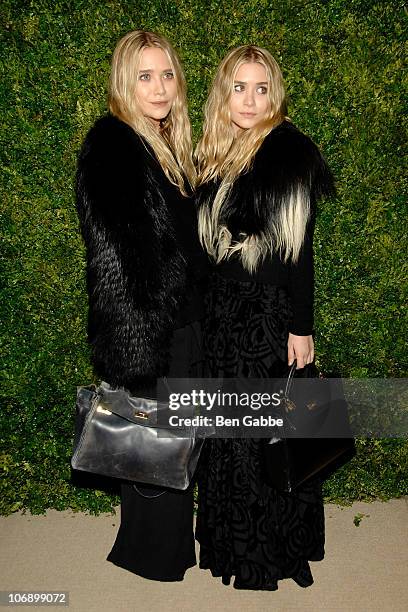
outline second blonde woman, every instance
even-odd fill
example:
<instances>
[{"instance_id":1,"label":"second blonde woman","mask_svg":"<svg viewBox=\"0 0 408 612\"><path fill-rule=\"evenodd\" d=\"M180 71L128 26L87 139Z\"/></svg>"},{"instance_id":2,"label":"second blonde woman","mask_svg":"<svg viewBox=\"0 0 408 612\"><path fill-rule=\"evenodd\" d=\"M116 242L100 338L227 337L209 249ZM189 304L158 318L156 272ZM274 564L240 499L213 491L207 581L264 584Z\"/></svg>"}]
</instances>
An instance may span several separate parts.
<instances>
[{"instance_id":1,"label":"second blonde woman","mask_svg":"<svg viewBox=\"0 0 408 612\"><path fill-rule=\"evenodd\" d=\"M199 232L202 243L214 263L207 304L205 338L207 359L212 377L265 379L283 376L295 358L300 369L314 360L313 325L313 255L312 242L316 200L333 191L332 176L316 145L287 118L285 90L280 68L268 51L255 46L242 46L231 51L219 65L206 105L203 134L197 149L199 176L198 198ZM199 480L199 499L196 537L200 543L200 567L209 570L227 585L234 576L234 587L240 589L276 590L280 579L291 578L303 588L313 583L309 562L323 559L325 535L321 481L316 478L292 493L281 493L262 480L259 439L214 439L207 441L207 454Z\"/></svg>"}]
</instances>

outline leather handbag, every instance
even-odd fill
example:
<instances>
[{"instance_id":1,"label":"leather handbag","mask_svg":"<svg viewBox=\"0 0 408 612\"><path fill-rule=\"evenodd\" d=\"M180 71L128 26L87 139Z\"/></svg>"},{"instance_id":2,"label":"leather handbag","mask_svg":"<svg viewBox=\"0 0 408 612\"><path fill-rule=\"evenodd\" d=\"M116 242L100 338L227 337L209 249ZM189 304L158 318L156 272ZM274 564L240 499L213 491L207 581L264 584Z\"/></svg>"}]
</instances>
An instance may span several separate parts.
<instances>
[{"instance_id":1,"label":"leather handbag","mask_svg":"<svg viewBox=\"0 0 408 612\"><path fill-rule=\"evenodd\" d=\"M346 401L337 381L335 386L336 392L332 393L334 382L326 378L327 385L322 384L315 365L309 364L297 372L295 360L290 369L280 403L283 419L286 424L285 434L292 435L297 431L309 437L292 437L265 439L261 440L261 462L263 477L267 484L283 492L291 492L304 483L315 477L325 480L346 463L356 454L355 442L349 426ZM336 421L329 423L329 432L340 431L343 437L316 437L322 435L326 422L330 421L330 415L335 415ZM294 376L312 379L305 385L293 385Z\"/></svg>"},{"instance_id":2,"label":"leather handbag","mask_svg":"<svg viewBox=\"0 0 408 612\"><path fill-rule=\"evenodd\" d=\"M90 472L110 477L175 489L185 490L189 485L195 471L204 440L197 428L189 427L178 430L169 426L166 432L159 415L160 410L168 410L168 404L160 402L154 399L134 397L124 389L113 389L103 381L98 388L94 385L79 387L77 392L75 425L74 448L71 463L72 469Z\"/></svg>"}]
</instances>

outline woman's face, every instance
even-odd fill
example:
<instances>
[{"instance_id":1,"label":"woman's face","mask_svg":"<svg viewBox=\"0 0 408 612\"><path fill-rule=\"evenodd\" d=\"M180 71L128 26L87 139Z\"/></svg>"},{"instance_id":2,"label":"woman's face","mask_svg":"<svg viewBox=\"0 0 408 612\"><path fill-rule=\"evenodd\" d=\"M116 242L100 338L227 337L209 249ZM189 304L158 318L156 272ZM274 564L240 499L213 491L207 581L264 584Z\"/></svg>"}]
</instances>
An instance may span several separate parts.
<instances>
[{"instance_id":1,"label":"woman's face","mask_svg":"<svg viewBox=\"0 0 408 612\"><path fill-rule=\"evenodd\" d=\"M236 134L243 130L249 129L254 127L261 121L266 118L270 110L270 104L268 92L269 85L267 81L267 76L265 67L261 64L256 62L242 64L237 71L235 77L229 105L231 119Z\"/></svg>"},{"instance_id":2,"label":"woman's face","mask_svg":"<svg viewBox=\"0 0 408 612\"><path fill-rule=\"evenodd\" d=\"M177 87L175 75L167 55L161 48L149 47L142 50L136 88L136 95L138 103L144 116L152 121L158 129L160 126L160 121L164 119L170 111L177 94Z\"/></svg>"}]
</instances>

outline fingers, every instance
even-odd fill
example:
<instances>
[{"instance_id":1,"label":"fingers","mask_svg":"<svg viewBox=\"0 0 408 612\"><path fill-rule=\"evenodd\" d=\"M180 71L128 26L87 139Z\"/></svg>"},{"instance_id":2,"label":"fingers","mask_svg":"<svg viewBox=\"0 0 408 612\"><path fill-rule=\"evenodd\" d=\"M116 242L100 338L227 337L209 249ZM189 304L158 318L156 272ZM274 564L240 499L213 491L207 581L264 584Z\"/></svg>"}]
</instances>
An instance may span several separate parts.
<instances>
[{"instance_id":1,"label":"fingers","mask_svg":"<svg viewBox=\"0 0 408 612\"><path fill-rule=\"evenodd\" d=\"M315 355L314 350L314 344L312 336L304 337L296 336L289 334L288 347L288 365L291 366L295 358L297 360L296 369L302 369L308 364L312 363Z\"/></svg>"},{"instance_id":2,"label":"fingers","mask_svg":"<svg viewBox=\"0 0 408 612\"><path fill-rule=\"evenodd\" d=\"M314 349L312 348L306 353L301 354L298 356L296 356L297 360L297 369L300 369L313 362L314 358Z\"/></svg>"},{"instance_id":3,"label":"fingers","mask_svg":"<svg viewBox=\"0 0 408 612\"><path fill-rule=\"evenodd\" d=\"M302 369L308 364L312 363L314 359L314 351L313 346L310 350L300 349L296 349L295 345L292 350L294 355L289 364L290 366L293 362L293 359L296 358L297 362L296 369Z\"/></svg>"},{"instance_id":4,"label":"fingers","mask_svg":"<svg viewBox=\"0 0 408 612\"><path fill-rule=\"evenodd\" d=\"M314 347L314 343L313 338L310 338L309 347L309 352L308 359L306 363L312 363L314 359L315 355Z\"/></svg>"},{"instance_id":5,"label":"fingers","mask_svg":"<svg viewBox=\"0 0 408 612\"><path fill-rule=\"evenodd\" d=\"M296 370L297 369L301 369L305 366L307 362L305 357L303 356L296 356L297 362Z\"/></svg>"},{"instance_id":6,"label":"fingers","mask_svg":"<svg viewBox=\"0 0 408 612\"><path fill-rule=\"evenodd\" d=\"M288 346L288 365L291 366L295 358L296 358L297 362L296 365L296 369L300 369L304 367L306 363L309 363L307 354L302 353L301 354L299 350L297 353L295 347L291 347L291 351Z\"/></svg>"},{"instance_id":7,"label":"fingers","mask_svg":"<svg viewBox=\"0 0 408 612\"><path fill-rule=\"evenodd\" d=\"M292 343L288 343L288 365L291 366L295 358L295 354L294 347Z\"/></svg>"}]
</instances>

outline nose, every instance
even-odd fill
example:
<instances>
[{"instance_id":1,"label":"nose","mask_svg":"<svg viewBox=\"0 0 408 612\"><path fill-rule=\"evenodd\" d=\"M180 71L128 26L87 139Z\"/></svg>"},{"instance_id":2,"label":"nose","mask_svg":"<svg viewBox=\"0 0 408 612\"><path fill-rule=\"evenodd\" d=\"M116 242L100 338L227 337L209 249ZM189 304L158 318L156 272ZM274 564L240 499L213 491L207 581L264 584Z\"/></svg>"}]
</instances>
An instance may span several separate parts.
<instances>
[{"instance_id":1,"label":"nose","mask_svg":"<svg viewBox=\"0 0 408 612\"><path fill-rule=\"evenodd\" d=\"M254 92L249 88L245 90L244 105L248 107L253 107L255 103L254 96Z\"/></svg>"},{"instance_id":2,"label":"nose","mask_svg":"<svg viewBox=\"0 0 408 612\"><path fill-rule=\"evenodd\" d=\"M157 76L154 81L154 94L162 96L166 93L164 80L159 76Z\"/></svg>"}]
</instances>

